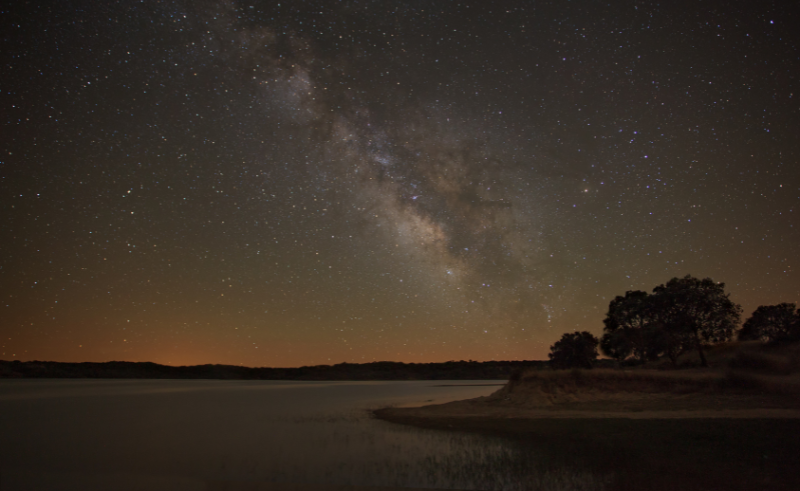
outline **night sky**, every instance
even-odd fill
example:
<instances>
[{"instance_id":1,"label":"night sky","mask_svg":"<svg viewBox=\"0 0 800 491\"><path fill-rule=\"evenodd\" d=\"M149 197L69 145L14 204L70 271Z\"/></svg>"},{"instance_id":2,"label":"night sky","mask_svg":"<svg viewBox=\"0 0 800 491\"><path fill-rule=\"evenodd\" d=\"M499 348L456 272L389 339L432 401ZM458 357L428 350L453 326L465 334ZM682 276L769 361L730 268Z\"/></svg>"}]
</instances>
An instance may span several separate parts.
<instances>
[{"instance_id":1,"label":"night sky","mask_svg":"<svg viewBox=\"0 0 800 491\"><path fill-rule=\"evenodd\" d=\"M349 362L543 359L560 334L577 329L600 334L609 301L629 289L647 289L686 274L722 281L747 317L758 305L800 301L800 86L800 19L789 2L491 1L123 1L16 2L1 12L0 143L0 359L71 361L129 360L176 364L220 363L253 366L292 366Z\"/></svg>"}]
</instances>

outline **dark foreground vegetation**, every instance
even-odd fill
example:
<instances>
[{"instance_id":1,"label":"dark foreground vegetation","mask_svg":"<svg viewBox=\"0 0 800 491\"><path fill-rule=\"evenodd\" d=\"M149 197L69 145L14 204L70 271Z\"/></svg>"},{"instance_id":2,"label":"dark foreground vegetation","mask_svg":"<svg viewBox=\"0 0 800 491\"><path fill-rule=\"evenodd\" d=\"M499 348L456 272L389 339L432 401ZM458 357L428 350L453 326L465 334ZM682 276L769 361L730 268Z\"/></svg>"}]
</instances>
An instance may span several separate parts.
<instances>
[{"instance_id":1,"label":"dark foreground vegetation","mask_svg":"<svg viewBox=\"0 0 800 491\"><path fill-rule=\"evenodd\" d=\"M0 360L0 378L98 378L121 379L213 379L236 380L312 380L316 381L333 380L487 380L508 379L515 370L526 368L541 368L547 362L535 361L453 361L441 363L421 363L379 362L359 364L344 363L333 365L308 366L296 368L255 368L227 365L167 366L149 362L122 362L116 361L100 363L68 363L35 361L25 362Z\"/></svg>"},{"instance_id":2,"label":"dark foreground vegetation","mask_svg":"<svg viewBox=\"0 0 800 491\"><path fill-rule=\"evenodd\" d=\"M687 275L655 287L651 294L644 291L627 291L624 296L618 296L611 301L604 321L604 334L599 339L587 331L566 333L550 348L550 366L557 369L590 368L596 363L599 347L602 353L615 360L620 367L641 365L663 359L671 362L673 368L678 368L680 359L690 352L697 353L697 366L709 367L705 352L711 347L729 342L737 338L741 341L758 340L768 344L790 344L800 341L800 312L794 303L781 303L777 305L759 306L739 330L742 307L731 300L724 283L716 282L709 278L700 279Z\"/></svg>"},{"instance_id":3,"label":"dark foreground vegetation","mask_svg":"<svg viewBox=\"0 0 800 491\"><path fill-rule=\"evenodd\" d=\"M510 439L539 456L541 468L571 469L594 476L591 487L572 486L563 489L603 489L607 491L650 490L800 490L800 473L796 472L800 456L800 356L800 343L767 343L748 341L708 347L704 353L708 368L700 367L700 355L695 351L685 352L677 362L695 367L676 371L668 359L622 369L525 370L515 373L505 387L485 398L424 408L385 408L374 412L379 419L431 429L476 432Z\"/></svg>"}]
</instances>

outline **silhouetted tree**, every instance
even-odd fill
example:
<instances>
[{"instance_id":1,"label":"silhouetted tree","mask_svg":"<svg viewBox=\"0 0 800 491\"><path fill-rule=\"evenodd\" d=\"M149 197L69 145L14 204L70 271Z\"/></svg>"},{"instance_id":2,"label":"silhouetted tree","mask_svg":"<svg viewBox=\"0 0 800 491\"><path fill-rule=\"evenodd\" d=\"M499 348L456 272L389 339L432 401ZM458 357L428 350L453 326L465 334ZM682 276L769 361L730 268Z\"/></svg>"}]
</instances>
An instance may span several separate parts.
<instances>
[{"instance_id":1,"label":"silhouetted tree","mask_svg":"<svg viewBox=\"0 0 800 491\"><path fill-rule=\"evenodd\" d=\"M667 356L675 366L679 356L687 350L697 349L702 365L707 366L704 349L707 344L729 340L739 322L741 307L731 301L724 291L724 284L714 282L708 278L701 280L688 275L682 278L674 278L665 285L656 286L651 294L641 291L629 291L611 301L604 322L604 334L600 341L602 352L620 362L632 356L640 362L655 359L662 355Z\"/></svg>"},{"instance_id":2,"label":"silhouetted tree","mask_svg":"<svg viewBox=\"0 0 800 491\"><path fill-rule=\"evenodd\" d=\"M549 355L551 367L557 369L580 368L591 368L598 356L597 349L599 342L597 338L587 331L577 332L571 333L565 333L560 340L551 346Z\"/></svg>"},{"instance_id":3,"label":"silhouetted tree","mask_svg":"<svg viewBox=\"0 0 800 491\"><path fill-rule=\"evenodd\" d=\"M655 356L667 356L675 367L677 365L679 356L688 350L693 348L688 330L684 329L685 323L685 313L681 304L677 302L675 297L664 291L664 285L654 288L654 293L650 295L650 305L653 318L648 338L648 350Z\"/></svg>"},{"instance_id":4,"label":"silhouetted tree","mask_svg":"<svg viewBox=\"0 0 800 491\"><path fill-rule=\"evenodd\" d=\"M771 342L800 339L800 310L796 310L796 305L792 303L781 303L777 305L765 306L759 306L745 322L738 336L739 340L753 340L757 339L767 342Z\"/></svg>"},{"instance_id":5,"label":"silhouetted tree","mask_svg":"<svg viewBox=\"0 0 800 491\"><path fill-rule=\"evenodd\" d=\"M606 333L600 338L599 343L600 349L602 353L612 358L620 363L631 355L633 351L633 345L626 334L622 329L616 329Z\"/></svg>"},{"instance_id":6,"label":"silhouetted tree","mask_svg":"<svg viewBox=\"0 0 800 491\"><path fill-rule=\"evenodd\" d=\"M609 309L604 320L604 329L605 333L600 342L601 349L603 353L620 361L633 354L640 362L646 361L651 353L648 347L649 330L653 320L652 300L646 291L627 291L624 297L618 296L610 302Z\"/></svg>"},{"instance_id":7,"label":"silhouetted tree","mask_svg":"<svg viewBox=\"0 0 800 491\"><path fill-rule=\"evenodd\" d=\"M708 366L704 351L706 344L726 341L731 339L740 319L742 309L739 305L732 302L724 290L724 283L716 283L709 278L699 279L688 275L682 278L673 278L667 284L656 287L653 292L659 324L669 343L679 344L681 348L689 346L697 350L702 366Z\"/></svg>"}]
</instances>

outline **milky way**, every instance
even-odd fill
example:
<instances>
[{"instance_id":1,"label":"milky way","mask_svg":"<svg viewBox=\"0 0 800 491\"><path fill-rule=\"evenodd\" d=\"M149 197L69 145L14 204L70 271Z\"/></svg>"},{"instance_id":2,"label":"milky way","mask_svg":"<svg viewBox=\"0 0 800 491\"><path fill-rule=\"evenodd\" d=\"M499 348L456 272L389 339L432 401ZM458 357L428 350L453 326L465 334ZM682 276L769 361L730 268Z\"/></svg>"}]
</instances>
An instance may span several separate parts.
<instances>
[{"instance_id":1,"label":"milky way","mask_svg":"<svg viewBox=\"0 0 800 491\"><path fill-rule=\"evenodd\" d=\"M647 289L686 273L723 282L748 315L757 305L799 300L800 284L792 267L800 251L796 212L799 197L797 77L800 73L794 13L768 2L740 10L715 2L685 8L646 2L597 3L485 2L119 2L108 5L85 2L42 7L20 5L3 12L2 176L2 359L77 361L146 360L172 364L221 363L277 366L382 360L427 361L543 358L560 333L580 328L600 334L609 299L631 289Z\"/></svg>"}]
</instances>

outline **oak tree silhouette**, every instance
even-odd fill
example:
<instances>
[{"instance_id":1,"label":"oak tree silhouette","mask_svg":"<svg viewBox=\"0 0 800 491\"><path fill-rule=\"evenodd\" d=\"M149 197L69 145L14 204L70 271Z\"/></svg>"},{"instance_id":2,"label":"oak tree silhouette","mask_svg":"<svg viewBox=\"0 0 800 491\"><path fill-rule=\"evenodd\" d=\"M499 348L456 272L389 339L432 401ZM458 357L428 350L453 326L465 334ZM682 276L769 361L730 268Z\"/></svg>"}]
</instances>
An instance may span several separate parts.
<instances>
[{"instance_id":1,"label":"oak tree silhouette","mask_svg":"<svg viewBox=\"0 0 800 491\"><path fill-rule=\"evenodd\" d=\"M599 342L595 336L586 331L576 332L572 333L565 333L560 340L551 346L549 355L551 367L558 369L581 368L591 368L598 355L597 349Z\"/></svg>"},{"instance_id":2,"label":"oak tree silhouette","mask_svg":"<svg viewBox=\"0 0 800 491\"><path fill-rule=\"evenodd\" d=\"M758 339L767 342L776 342L800 339L800 310L796 310L796 303L781 303L777 305L765 306L759 306L745 322L738 336L739 340L754 340Z\"/></svg>"}]
</instances>

